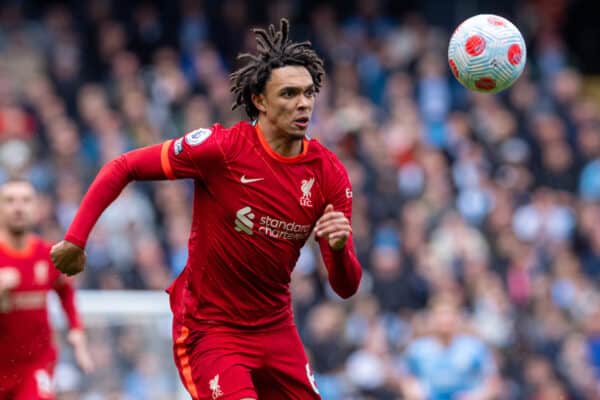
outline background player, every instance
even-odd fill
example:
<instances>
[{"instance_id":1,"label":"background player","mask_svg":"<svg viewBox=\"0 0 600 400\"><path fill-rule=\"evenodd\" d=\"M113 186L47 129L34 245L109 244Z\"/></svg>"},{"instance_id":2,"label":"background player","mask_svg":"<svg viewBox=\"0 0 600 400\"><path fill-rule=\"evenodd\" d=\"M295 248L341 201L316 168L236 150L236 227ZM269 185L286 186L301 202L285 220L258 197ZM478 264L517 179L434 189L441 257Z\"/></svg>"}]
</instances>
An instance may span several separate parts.
<instances>
[{"instance_id":1,"label":"background player","mask_svg":"<svg viewBox=\"0 0 600 400\"><path fill-rule=\"evenodd\" d=\"M316 95L320 88L324 72L321 60L307 42L295 43L288 40L288 20L282 20L280 29L256 30L259 53L241 55L248 63L232 75L235 106L244 106L254 124L243 121L230 128L215 125L210 129L197 129L176 140L130 152L110 162L101 170L86 195L64 241L54 246L52 256L58 268L69 275L82 271L85 263L84 247L90 231L102 212L131 180L193 178L196 182L188 265L170 289L174 323L175 358L183 382L194 399L318 399L319 395L293 320L289 288L290 278L301 248L315 230L333 289L344 299L354 294L360 281L361 268L356 258L351 238L352 191L345 169L334 154L306 135Z\"/></svg>"},{"instance_id":2,"label":"background player","mask_svg":"<svg viewBox=\"0 0 600 400\"><path fill-rule=\"evenodd\" d=\"M55 290L59 297L69 322L68 342L73 346L76 360L82 369L87 372L91 371L92 366L80 320L74 303L74 291L68 279L53 266L49 256L50 245L31 233L35 211L35 190L28 181L14 180L0 186L0 400L20 400L53 399L52 375L57 356L52 339L52 331L49 324L47 306L47 295L50 290Z\"/></svg>"}]
</instances>

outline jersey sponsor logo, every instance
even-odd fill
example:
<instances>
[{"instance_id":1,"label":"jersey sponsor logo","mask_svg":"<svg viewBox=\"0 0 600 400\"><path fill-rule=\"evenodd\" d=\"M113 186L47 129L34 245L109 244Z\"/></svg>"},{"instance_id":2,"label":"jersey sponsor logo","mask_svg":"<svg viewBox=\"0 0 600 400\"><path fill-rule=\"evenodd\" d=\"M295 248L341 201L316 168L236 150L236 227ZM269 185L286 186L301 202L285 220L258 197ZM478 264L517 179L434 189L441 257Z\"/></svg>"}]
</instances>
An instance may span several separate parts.
<instances>
[{"instance_id":1,"label":"jersey sponsor logo","mask_svg":"<svg viewBox=\"0 0 600 400\"><path fill-rule=\"evenodd\" d=\"M353 193L351 189L350 188L346 188L345 191L346 196L349 200L350 199L353 197Z\"/></svg>"},{"instance_id":2,"label":"jersey sponsor logo","mask_svg":"<svg viewBox=\"0 0 600 400\"><path fill-rule=\"evenodd\" d=\"M188 145L192 146L196 146L200 144L206 140L212 133L212 130L208 129L201 128L196 130L195 130L185 135L185 140Z\"/></svg>"},{"instance_id":3,"label":"jersey sponsor logo","mask_svg":"<svg viewBox=\"0 0 600 400\"><path fill-rule=\"evenodd\" d=\"M252 213L252 209L248 206L240 209L236 212L235 227L236 232L243 232L249 235L253 235L253 230L254 224L252 221L255 217L254 213Z\"/></svg>"},{"instance_id":4,"label":"jersey sponsor logo","mask_svg":"<svg viewBox=\"0 0 600 400\"><path fill-rule=\"evenodd\" d=\"M240 179L240 182L244 184L247 184L256 182L264 180L264 178L247 178L244 173Z\"/></svg>"},{"instance_id":5,"label":"jersey sponsor logo","mask_svg":"<svg viewBox=\"0 0 600 400\"><path fill-rule=\"evenodd\" d=\"M34 290L13 292L8 290L0 293L0 314L4 314L12 312L16 310L42 310L46 308L47 304L47 290Z\"/></svg>"},{"instance_id":6,"label":"jersey sponsor logo","mask_svg":"<svg viewBox=\"0 0 600 400\"><path fill-rule=\"evenodd\" d=\"M309 363L306 363L305 367L306 371L307 377L312 388L315 392L316 394L320 395L318 388L317 388L315 379L311 369Z\"/></svg>"},{"instance_id":7,"label":"jersey sponsor logo","mask_svg":"<svg viewBox=\"0 0 600 400\"><path fill-rule=\"evenodd\" d=\"M183 150L183 138L178 138L174 143L174 153L176 156L180 154Z\"/></svg>"},{"instance_id":8,"label":"jersey sponsor logo","mask_svg":"<svg viewBox=\"0 0 600 400\"><path fill-rule=\"evenodd\" d=\"M35 290L31 291L18 292L14 293L12 297L12 310L38 310L46 308L47 298L47 290Z\"/></svg>"},{"instance_id":9,"label":"jersey sponsor logo","mask_svg":"<svg viewBox=\"0 0 600 400\"><path fill-rule=\"evenodd\" d=\"M311 197L312 196L311 192L315 179L314 177L309 178L311 179L306 179L302 180L301 185L301 189L302 195L300 199L300 204L305 207L313 207L313 205Z\"/></svg>"},{"instance_id":10,"label":"jersey sponsor logo","mask_svg":"<svg viewBox=\"0 0 600 400\"><path fill-rule=\"evenodd\" d=\"M285 221L266 215L256 220L258 224L258 232L268 237L276 239L293 240L305 240L310 234L311 226L306 224L299 224L293 221ZM251 207L247 206L236 211L235 228L236 232L243 232L249 235L253 235L255 222L254 221L256 216Z\"/></svg>"},{"instance_id":11,"label":"jersey sponsor logo","mask_svg":"<svg viewBox=\"0 0 600 400\"><path fill-rule=\"evenodd\" d=\"M223 392L221 389L219 382L219 374L217 374L214 378L209 381L209 388L212 392L212 399L215 400L222 396L223 396Z\"/></svg>"},{"instance_id":12,"label":"jersey sponsor logo","mask_svg":"<svg viewBox=\"0 0 600 400\"><path fill-rule=\"evenodd\" d=\"M310 234L310 225L305 225L299 224L293 221L286 221L267 216L260 217L259 232L271 238L291 240L305 240Z\"/></svg>"}]
</instances>

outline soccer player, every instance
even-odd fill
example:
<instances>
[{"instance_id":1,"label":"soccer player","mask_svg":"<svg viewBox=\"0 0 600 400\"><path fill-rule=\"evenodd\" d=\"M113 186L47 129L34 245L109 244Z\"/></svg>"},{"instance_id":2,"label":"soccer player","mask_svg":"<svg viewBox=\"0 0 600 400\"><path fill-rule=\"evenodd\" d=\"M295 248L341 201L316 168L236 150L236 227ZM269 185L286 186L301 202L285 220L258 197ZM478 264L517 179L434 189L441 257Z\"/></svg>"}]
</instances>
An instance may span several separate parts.
<instances>
[{"instance_id":1,"label":"soccer player","mask_svg":"<svg viewBox=\"0 0 600 400\"><path fill-rule=\"evenodd\" d=\"M288 21L282 18L278 32L272 24L268 30L256 29L257 53L240 55L246 64L231 75L234 107L243 106L252 122L242 121L229 128L216 124L208 129L196 129L180 138L126 153L104 166L87 192L64 240L52 247L52 258L59 269L70 275L82 272L85 262L84 248L90 231L103 211L130 181L190 178L195 179L195 194L188 262L184 270L168 290L173 314L174 357L183 382L194 399L230 400L251 399L319 399L318 391L293 320L289 287L290 278L301 248L313 232L318 240L332 288L343 298L351 297L357 290L362 272L354 250L351 234L352 191L345 168L333 153L306 135L316 96L321 86L324 73L322 61L311 48L309 42L295 43L288 39Z\"/></svg>"},{"instance_id":2,"label":"soccer player","mask_svg":"<svg viewBox=\"0 0 600 400\"><path fill-rule=\"evenodd\" d=\"M29 182L22 180L13 180L3 184L0 188L0 400L46 400L54 398L51 381L53 370L56 360L56 351L52 339L52 331L48 320L47 295L50 290L56 291L69 322L68 340L73 347L76 360L84 371L89 372L92 366L80 320L77 313L74 301L74 291L68 279L54 267L49 257L50 245L31 233L35 211L35 190Z\"/></svg>"}]
</instances>

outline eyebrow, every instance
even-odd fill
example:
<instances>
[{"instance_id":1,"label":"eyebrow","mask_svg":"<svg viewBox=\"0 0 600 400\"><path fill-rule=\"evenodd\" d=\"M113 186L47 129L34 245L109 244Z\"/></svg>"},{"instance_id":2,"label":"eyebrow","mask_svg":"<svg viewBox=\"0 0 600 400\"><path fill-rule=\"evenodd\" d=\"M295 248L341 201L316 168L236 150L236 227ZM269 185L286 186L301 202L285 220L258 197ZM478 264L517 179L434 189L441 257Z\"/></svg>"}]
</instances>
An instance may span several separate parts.
<instances>
[{"instance_id":1,"label":"eyebrow","mask_svg":"<svg viewBox=\"0 0 600 400\"><path fill-rule=\"evenodd\" d=\"M312 83L304 87L300 86L284 86L278 90L281 92L287 90L297 91L301 90L305 90L314 89L316 84Z\"/></svg>"}]
</instances>

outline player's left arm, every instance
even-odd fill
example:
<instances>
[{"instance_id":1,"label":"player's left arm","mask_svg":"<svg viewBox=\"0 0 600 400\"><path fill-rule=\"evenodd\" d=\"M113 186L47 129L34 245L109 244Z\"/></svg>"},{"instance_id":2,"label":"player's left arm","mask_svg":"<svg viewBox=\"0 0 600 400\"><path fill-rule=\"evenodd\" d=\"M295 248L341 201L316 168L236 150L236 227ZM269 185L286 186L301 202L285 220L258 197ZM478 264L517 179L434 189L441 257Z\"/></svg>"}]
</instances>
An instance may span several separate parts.
<instances>
[{"instance_id":1,"label":"player's left arm","mask_svg":"<svg viewBox=\"0 0 600 400\"><path fill-rule=\"evenodd\" d=\"M75 291L70 279L64 275L60 275L57 279L54 285L54 289L58 296L65 314L69 323L69 330L67 339L73 348L76 361L83 371L90 372L93 370L93 363L88 349L87 342L82 322L79 315L75 302Z\"/></svg>"},{"instance_id":2,"label":"player's left arm","mask_svg":"<svg viewBox=\"0 0 600 400\"><path fill-rule=\"evenodd\" d=\"M350 298L358 289L362 273L362 269L356 256L352 236L351 220L352 208L352 189L345 169L340 163L332 172L333 178L331 183L327 183L325 196L327 203L324 212L315 225L315 232L328 273L328 279L335 292L343 298Z\"/></svg>"}]
</instances>

